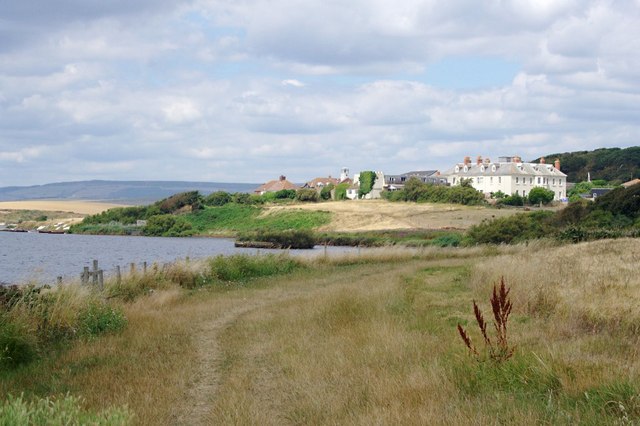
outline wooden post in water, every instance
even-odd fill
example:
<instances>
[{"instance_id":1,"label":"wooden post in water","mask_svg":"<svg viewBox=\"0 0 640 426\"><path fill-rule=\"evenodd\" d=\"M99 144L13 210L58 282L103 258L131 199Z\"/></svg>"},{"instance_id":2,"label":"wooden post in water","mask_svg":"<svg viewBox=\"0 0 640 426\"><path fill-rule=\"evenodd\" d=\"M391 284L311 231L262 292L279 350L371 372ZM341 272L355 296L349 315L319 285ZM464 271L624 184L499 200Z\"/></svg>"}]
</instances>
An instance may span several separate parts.
<instances>
[{"instance_id":1,"label":"wooden post in water","mask_svg":"<svg viewBox=\"0 0 640 426\"><path fill-rule=\"evenodd\" d=\"M143 274L145 274L146 276L147 270L147 263L145 260L143 263Z\"/></svg>"},{"instance_id":2,"label":"wooden post in water","mask_svg":"<svg viewBox=\"0 0 640 426\"><path fill-rule=\"evenodd\" d=\"M89 267L85 266L81 275L81 282L83 285L87 285L89 280L90 273L89 271Z\"/></svg>"},{"instance_id":3,"label":"wooden post in water","mask_svg":"<svg viewBox=\"0 0 640 426\"><path fill-rule=\"evenodd\" d=\"M62 276L58 276L57 279L57 283L58 285L62 285Z\"/></svg>"},{"instance_id":4,"label":"wooden post in water","mask_svg":"<svg viewBox=\"0 0 640 426\"><path fill-rule=\"evenodd\" d=\"M117 285L120 285L121 283L121 270L120 265L117 265L116 268L116 279Z\"/></svg>"},{"instance_id":5,"label":"wooden post in water","mask_svg":"<svg viewBox=\"0 0 640 426\"><path fill-rule=\"evenodd\" d=\"M103 290L104 288L104 281L103 270L98 270L96 273L98 279L97 279L100 290Z\"/></svg>"},{"instance_id":6,"label":"wooden post in water","mask_svg":"<svg viewBox=\"0 0 640 426\"><path fill-rule=\"evenodd\" d=\"M135 274L135 263L131 263L130 266L130 274L133 275Z\"/></svg>"},{"instance_id":7,"label":"wooden post in water","mask_svg":"<svg viewBox=\"0 0 640 426\"><path fill-rule=\"evenodd\" d=\"M92 282L93 282L94 287L97 287L98 285L98 260L93 260Z\"/></svg>"}]
</instances>

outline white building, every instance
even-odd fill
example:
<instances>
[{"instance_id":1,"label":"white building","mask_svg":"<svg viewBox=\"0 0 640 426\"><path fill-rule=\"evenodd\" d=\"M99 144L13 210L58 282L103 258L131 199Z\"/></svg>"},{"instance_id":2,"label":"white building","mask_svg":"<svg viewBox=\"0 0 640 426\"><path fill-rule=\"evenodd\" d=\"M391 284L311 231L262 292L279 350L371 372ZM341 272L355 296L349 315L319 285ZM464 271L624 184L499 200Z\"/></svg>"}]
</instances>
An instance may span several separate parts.
<instances>
[{"instance_id":1,"label":"white building","mask_svg":"<svg viewBox=\"0 0 640 426\"><path fill-rule=\"evenodd\" d=\"M385 183L385 177L384 173L380 171L376 171L375 174L376 176L371 192L365 195L363 199L377 199L381 198L381 194L384 189ZM358 188L360 183L360 173L355 173L353 180L353 184L355 188ZM354 199L357 198L357 194L354 198L350 198L350 194L348 190L347 195L348 198ZM353 194L353 192L350 193Z\"/></svg>"},{"instance_id":2,"label":"white building","mask_svg":"<svg viewBox=\"0 0 640 426\"><path fill-rule=\"evenodd\" d=\"M443 173L451 185L459 185L462 179L470 179L471 185L476 189L483 192L487 196L500 191L508 195L518 194L526 197L533 188L540 187L553 191L555 201L567 197L566 175L560 171L560 162L557 158L554 165L546 164L544 158L541 158L540 163L523 163L519 156L509 157L499 157L498 162L492 162L489 158L483 159L479 156L473 165L469 157L465 157L464 161Z\"/></svg>"}]
</instances>

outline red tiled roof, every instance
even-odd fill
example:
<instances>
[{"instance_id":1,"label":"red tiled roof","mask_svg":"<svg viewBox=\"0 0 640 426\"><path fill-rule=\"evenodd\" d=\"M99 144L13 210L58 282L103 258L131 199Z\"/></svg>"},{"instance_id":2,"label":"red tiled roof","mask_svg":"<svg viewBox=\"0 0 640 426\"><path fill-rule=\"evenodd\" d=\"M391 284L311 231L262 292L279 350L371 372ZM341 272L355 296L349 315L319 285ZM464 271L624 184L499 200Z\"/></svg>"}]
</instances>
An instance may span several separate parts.
<instances>
[{"instance_id":1,"label":"red tiled roof","mask_svg":"<svg viewBox=\"0 0 640 426\"><path fill-rule=\"evenodd\" d=\"M282 178L270 181L264 184L259 187L254 191L255 193L274 192L287 189L288 190L296 190L300 188L287 180Z\"/></svg>"}]
</instances>

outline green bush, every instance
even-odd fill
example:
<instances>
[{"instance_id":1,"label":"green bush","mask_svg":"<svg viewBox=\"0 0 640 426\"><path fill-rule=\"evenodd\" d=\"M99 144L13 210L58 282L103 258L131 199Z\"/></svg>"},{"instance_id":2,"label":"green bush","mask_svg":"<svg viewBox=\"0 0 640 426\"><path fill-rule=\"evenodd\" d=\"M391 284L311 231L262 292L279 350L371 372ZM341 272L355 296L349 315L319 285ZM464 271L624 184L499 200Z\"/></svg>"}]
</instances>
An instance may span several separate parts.
<instances>
[{"instance_id":1,"label":"green bush","mask_svg":"<svg viewBox=\"0 0 640 426\"><path fill-rule=\"evenodd\" d=\"M176 216L171 214L166 214L164 215L157 215L149 218L146 225L143 229L143 234L147 236L183 237L193 235L192 225L187 220L180 216Z\"/></svg>"},{"instance_id":2,"label":"green bush","mask_svg":"<svg viewBox=\"0 0 640 426\"><path fill-rule=\"evenodd\" d=\"M210 194L204 199L204 204L208 206L221 206L231 202L232 200L231 194L224 191L218 191Z\"/></svg>"},{"instance_id":3,"label":"green bush","mask_svg":"<svg viewBox=\"0 0 640 426\"><path fill-rule=\"evenodd\" d=\"M496 219L489 221L486 220L479 224L471 227L467 233L467 242L474 244L494 244L519 242L531 239L541 238L545 236L550 236L554 235L553 229L549 224L549 218L553 216L553 212L543 211L539 211L531 213L521 213L511 216Z\"/></svg>"},{"instance_id":4,"label":"green bush","mask_svg":"<svg viewBox=\"0 0 640 426\"><path fill-rule=\"evenodd\" d=\"M500 205L521 206L525 206L524 205L526 201L526 197L523 197L518 194L514 194L512 195L503 197L503 198L498 200L497 204Z\"/></svg>"},{"instance_id":5,"label":"green bush","mask_svg":"<svg viewBox=\"0 0 640 426\"><path fill-rule=\"evenodd\" d=\"M67 395L63 398L53 399L46 398L30 402L25 401L22 396L17 398L10 395L0 406L0 425L30 425L39 426L62 425L92 425L96 426L105 425L127 425L132 424L133 415L125 408L112 408L96 413L85 411L82 407L83 403L82 399Z\"/></svg>"},{"instance_id":6,"label":"green bush","mask_svg":"<svg viewBox=\"0 0 640 426\"><path fill-rule=\"evenodd\" d=\"M467 185L451 186L428 184L415 177L412 177L407 180L403 189L401 190L385 193L385 198L391 201L405 201L422 202L445 203L451 203L467 205L478 205L484 203L484 194Z\"/></svg>"},{"instance_id":7,"label":"green bush","mask_svg":"<svg viewBox=\"0 0 640 426\"><path fill-rule=\"evenodd\" d=\"M371 192L373 188L375 182L377 178L375 171L362 171L359 175L359 188L358 197L361 198L365 196Z\"/></svg>"},{"instance_id":8,"label":"green bush","mask_svg":"<svg viewBox=\"0 0 640 426\"><path fill-rule=\"evenodd\" d=\"M86 307L79 315L78 321L79 323L79 334L85 336L97 336L102 334L120 331L126 327L127 323L126 317L121 309L112 307L105 303L93 302Z\"/></svg>"},{"instance_id":9,"label":"green bush","mask_svg":"<svg viewBox=\"0 0 640 426\"><path fill-rule=\"evenodd\" d=\"M232 196L232 200L234 203L241 204L252 204L252 199L250 194L246 193L234 193Z\"/></svg>"},{"instance_id":10,"label":"green bush","mask_svg":"<svg viewBox=\"0 0 640 426\"><path fill-rule=\"evenodd\" d=\"M4 316L0 314L0 368L13 368L19 365L27 363L35 359L37 352L37 342L34 337L19 326L10 322Z\"/></svg>"},{"instance_id":11,"label":"green bush","mask_svg":"<svg viewBox=\"0 0 640 426\"><path fill-rule=\"evenodd\" d=\"M284 189L275 192L275 198L278 199L295 199L296 197L296 191L291 189Z\"/></svg>"},{"instance_id":12,"label":"green bush","mask_svg":"<svg viewBox=\"0 0 640 426\"><path fill-rule=\"evenodd\" d=\"M163 213L174 213L183 208L189 206L192 211L198 210L202 208L203 200L202 196L200 195L198 191L190 191L188 192L178 193L156 203L155 204L160 210Z\"/></svg>"},{"instance_id":13,"label":"green bush","mask_svg":"<svg viewBox=\"0 0 640 426\"><path fill-rule=\"evenodd\" d=\"M336 184L335 193L335 199L338 200L346 200L347 198L347 189L349 188L350 184L346 183L341 183L337 185Z\"/></svg>"},{"instance_id":14,"label":"green bush","mask_svg":"<svg viewBox=\"0 0 640 426\"><path fill-rule=\"evenodd\" d=\"M330 183L329 184L323 187L320 192L320 198L323 200L330 200L331 198L331 193L334 188L335 188L335 184Z\"/></svg>"},{"instance_id":15,"label":"green bush","mask_svg":"<svg viewBox=\"0 0 640 426\"><path fill-rule=\"evenodd\" d=\"M295 198L297 201L306 202L317 202L318 200L318 192L314 189L299 189L295 194Z\"/></svg>"},{"instance_id":16,"label":"green bush","mask_svg":"<svg viewBox=\"0 0 640 426\"><path fill-rule=\"evenodd\" d=\"M530 204L535 205L542 203L543 204L547 204L553 201L555 196L554 192L550 190L540 187L535 187L529 192L528 199Z\"/></svg>"}]
</instances>

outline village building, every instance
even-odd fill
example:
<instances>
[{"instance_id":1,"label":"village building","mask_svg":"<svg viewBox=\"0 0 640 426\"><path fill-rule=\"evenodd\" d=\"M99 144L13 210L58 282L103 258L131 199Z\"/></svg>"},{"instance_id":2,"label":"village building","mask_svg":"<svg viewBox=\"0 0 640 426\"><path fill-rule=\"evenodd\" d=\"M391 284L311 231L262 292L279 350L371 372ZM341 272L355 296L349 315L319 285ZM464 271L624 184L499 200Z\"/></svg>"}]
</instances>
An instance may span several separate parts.
<instances>
[{"instance_id":1,"label":"village building","mask_svg":"<svg viewBox=\"0 0 640 426\"><path fill-rule=\"evenodd\" d=\"M637 184L640 184L640 179L636 178L637 179L633 179L624 183L622 183L622 187L627 188Z\"/></svg>"},{"instance_id":2,"label":"village building","mask_svg":"<svg viewBox=\"0 0 640 426\"><path fill-rule=\"evenodd\" d=\"M319 177L315 178L308 182L303 186L305 188L322 190L321 189L329 185L336 185L340 183L340 179L329 177Z\"/></svg>"},{"instance_id":3,"label":"village building","mask_svg":"<svg viewBox=\"0 0 640 426\"><path fill-rule=\"evenodd\" d=\"M385 187L385 177L384 173L380 171L375 172L376 177L371 191L362 198L367 199L377 199L381 198L381 194ZM360 174L358 173L354 175L353 181L353 185L347 191L347 196L349 199L349 190L353 188L359 188L360 181L359 183ZM358 198L357 191L355 191L355 198L350 198L353 199Z\"/></svg>"},{"instance_id":4,"label":"village building","mask_svg":"<svg viewBox=\"0 0 640 426\"><path fill-rule=\"evenodd\" d=\"M416 178L424 183L438 185L447 185L448 183L446 178L440 175L439 170L427 170L425 171L412 171L397 175L385 175L385 181L384 186L386 190L392 191L402 189L407 181L411 178Z\"/></svg>"},{"instance_id":5,"label":"village building","mask_svg":"<svg viewBox=\"0 0 640 426\"><path fill-rule=\"evenodd\" d=\"M257 188L254 192L255 194L262 195L268 192L277 192L281 190L298 190L299 188L298 186L288 181L285 176L280 176L278 180L273 180L266 183Z\"/></svg>"},{"instance_id":6,"label":"village building","mask_svg":"<svg viewBox=\"0 0 640 426\"><path fill-rule=\"evenodd\" d=\"M465 157L463 162L457 164L442 174L451 185L459 185L463 179L469 180L472 186L483 193L488 197L499 191L507 195L514 195L527 196L533 188L540 187L553 191L555 200L560 200L567 197L567 189L566 174L560 171L560 161L556 159L554 165L546 164L545 159L541 158L539 163L524 163L519 156L507 157L499 157L498 161L494 162L489 159L478 156L476 162L472 164L470 157Z\"/></svg>"}]
</instances>

